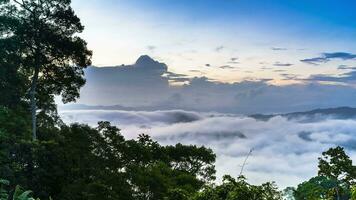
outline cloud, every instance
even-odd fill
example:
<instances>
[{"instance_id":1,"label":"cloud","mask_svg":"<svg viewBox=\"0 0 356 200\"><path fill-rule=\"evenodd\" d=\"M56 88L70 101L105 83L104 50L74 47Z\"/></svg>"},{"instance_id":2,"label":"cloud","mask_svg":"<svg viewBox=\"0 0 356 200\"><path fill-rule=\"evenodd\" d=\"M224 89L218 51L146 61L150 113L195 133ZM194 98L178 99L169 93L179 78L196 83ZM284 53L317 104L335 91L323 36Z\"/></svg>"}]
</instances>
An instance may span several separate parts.
<instances>
[{"instance_id":1,"label":"cloud","mask_svg":"<svg viewBox=\"0 0 356 200\"><path fill-rule=\"evenodd\" d=\"M325 58L332 59L338 58L344 60L354 59L356 58L356 54L346 53L348 52L337 52L333 53L325 53L323 54Z\"/></svg>"},{"instance_id":2,"label":"cloud","mask_svg":"<svg viewBox=\"0 0 356 200\"><path fill-rule=\"evenodd\" d=\"M125 107L133 107L139 109L151 110L164 109L178 109L202 111L209 111L250 114L253 113L267 113L300 111L319 107L356 106L356 89L353 87L355 76L354 72L350 72L338 77L328 77L315 75L306 79L299 78L294 75L286 73L281 74L287 80L297 80L304 81L306 84L298 84L278 86L269 84L270 79L261 80L245 81L234 83L224 83L211 80L205 77L191 77L181 74L170 72L165 64L153 60L147 56L141 56L134 64L115 67L89 67L85 72L86 84L81 90L81 96L77 103L91 105L119 105ZM327 85L319 82L327 79L330 81L336 81L345 85ZM253 71L242 71L245 73L253 73ZM320 99L327 99L327 101L320 101ZM177 85L172 83L180 83Z\"/></svg>"},{"instance_id":3,"label":"cloud","mask_svg":"<svg viewBox=\"0 0 356 200\"><path fill-rule=\"evenodd\" d=\"M284 80L300 80L299 77L299 75L285 73L281 73L283 74L279 74L283 77L284 77Z\"/></svg>"},{"instance_id":4,"label":"cloud","mask_svg":"<svg viewBox=\"0 0 356 200\"><path fill-rule=\"evenodd\" d=\"M316 58L303 59L299 61L309 64L315 65L319 65L319 63L325 62L329 61L323 57L314 57Z\"/></svg>"},{"instance_id":5,"label":"cloud","mask_svg":"<svg viewBox=\"0 0 356 200\"><path fill-rule=\"evenodd\" d=\"M187 75L183 74L179 74L170 72L166 72L163 76L168 78L171 81L179 82L183 82L190 81L190 79Z\"/></svg>"},{"instance_id":6,"label":"cloud","mask_svg":"<svg viewBox=\"0 0 356 200\"><path fill-rule=\"evenodd\" d=\"M147 48L149 51L154 51L157 47L152 45L148 45Z\"/></svg>"},{"instance_id":7,"label":"cloud","mask_svg":"<svg viewBox=\"0 0 356 200\"><path fill-rule=\"evenodd\" d=\"M286 70L282 70L281 69L277 70L272 70L275 72L286 72Z\"/></svg>"},{"instance_id":8,"label":"cloud","mask_svg":"<svg viewBox=\"0 0 356 200\"><path fill-rule=\"evenodd\" d=\"M305 59L299 60L302 62L303 62L314 65L319 65L320 63L324 63L328 62L333 59L337 59L348 60L354 59L356 58L356 54L349 53L345 52L335 52L331 53L324 53L320 56L322 57L317 57Z\"/></svg>"},{"instance_id":9,"label":"cloud","mask_svg":"<svg viewBox=\"0 0 356 200\"><path fill-rule=\"evenodd\" d=\"M237 62L238 58L237 57L234 57L230 58L230 61L226 63L231 64L239 64L238 60Z\"/></svg>"},{"instance_id":10,"label":"cloud","mask_svg":"<svg viewBox=\"0 0 356 200\"><path fill-rule=\"evenodd\" d=\"M284 67L292 66L294 64L288 63L275 62L273 65L275 66Z\"/></svg>"},{"instance_id":11,"label":"cloud","mask_svg":"<svg viewBox=\"0 0 356 200\"><path fill-rule=\"evenodd\" d=\"M207 73L200 70L198 70L192 69L194 70L189 70L189 72L198 73L201 75L205 75Z\"/></svg>"},{"instance_id":12,"label":"cloud","mask_svg":"<svg viewBox=\"0 0 356 200\"><path fill-rule=\"evenodd\" d=\"M224 66L220 66L219 68L224 69L233 69L235 68L229 65L222 65Z\"/></svg>"},{"instance_id":13,"label":"cloud","mask_svg":"<svg viewBox=\"0 0 356 200\"><path fill-rule=\"evenodd\" d=\"M212 148L217 155L217 174L220 179L224 174L238 175L242 163L250 149L254 149L246 167L244 173L251 182L258 183L274 180L282 187L295 185L316 175L317 165L317 158L325 150L336 145L344 146L353 159L356 160L356 143L355 138L356 118L339 119L320 116L320 120L303 120L303 117L291 118L276 116L264 121L241 115L206 112L196 112L179 110L157 111L104 111L100 110L80 111L71 110L59 112L65 122L81 122L88 123L94 126L97 121L107 120L120 127L124 136L128 138L135 138L138 134L145 133L150 135L164 145L180 143L202 145Z\"/></svg>"},{"instance_id":14,"label":"cloud","mask_svg":"<svg viewBox=\"0 0 356 200\"><path fill-rule=\"evenodd\" d=\"M282 51L289 50L287 48L275 47L270 48L275 51Z\"/></svg>"},{"instance_id":15,"label":"cloud","mask_svg":"<svg viewBox=\"0 0 356 200\"><path fill-rule=\"evenodd\" d=\"M111 121L115 121L121 124L126 125L133 124L141 126L145 125L149 126L153 124L157 125L160 124L167 124L184 123L196 121L201 119L206 116L200 113L180 110L153 111L136 111L114 110L66 110L61 112L63 119L68 122L73 121L80 121L81 119L85 119L85 122L91 125L95 125L99 121L103 121L107 120Z\"/></svg>"},{"instance_id":16,"label":"cloud","mask_svg":"<svg viewBox=\"0 0 356 200\"><path fill-rule=\"evenodd\" d=\"M341 75L342 76L326 75L321 74L319 75L313 75L306 79L304 80L313 81L323 81L330 82L347 83L355 83L356 81L356 70L353 71L349 72L348 72Z\"/></svg>"},{"instance_id":17,"label":"cloud","mask_svg":"<svg viewBox=\"0 0 356 200\"><path fill-rule=\"evenodd\" d=\"M356 67L352 67L345 65L339 65L337 69L342 70L346 70L344 69L349 70L349 69L352 70L356 70Z\"/></svg>"},{"instance_id":18,"label":"cloud","mask_svg":"<svg viewBox=\"0 0 356 200\"><path fill-rule=\"evenodd\" d=\"M274 68L270 67L263 66L259 69L264 70L270 70Z\"/></svg>"},{"instance_id":19,"label":"cloud","mask_svg":"<svg viewBox=\"0 0 356 200\"><path fill-rule=\"evenodd\" d=\"M221 52L224 48L225 50L225 47L221 45L222 46L219 46L214 49L216 52Z\"/></svg>"}]
</instances>

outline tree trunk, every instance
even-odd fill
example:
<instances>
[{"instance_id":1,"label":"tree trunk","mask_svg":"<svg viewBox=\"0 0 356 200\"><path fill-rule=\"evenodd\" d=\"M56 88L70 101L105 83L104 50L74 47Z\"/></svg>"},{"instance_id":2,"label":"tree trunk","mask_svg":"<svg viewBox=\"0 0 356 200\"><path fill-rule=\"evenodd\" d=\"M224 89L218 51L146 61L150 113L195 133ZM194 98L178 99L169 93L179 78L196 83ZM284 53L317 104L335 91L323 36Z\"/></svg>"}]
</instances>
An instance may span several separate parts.
<instances>
[{"instance_id":1,"label":"tree trunk","mask_svg":"<svg viewBox=\"0 0 356 200\"><path fill-rule=\"evenodd\" d=\"M340 200L340 196L338 187L337 185L336 190L337 200Z\"/></svg>"},{"instance_id":2,"label":"tree trunk","mask_svg":"<svg viewBox=\"0 0 356 200\"><path fill-rule=\"evenodd\" d=\"M38 79L39 71L39 67L35 67L35 70L34 75L32 79L31 87L30 92L30 102L31 108L32 126L32 139L35 140L37 139L37 120L36 113L37 109L36 102L36 92Z\"/></svg>"}]
</instances>

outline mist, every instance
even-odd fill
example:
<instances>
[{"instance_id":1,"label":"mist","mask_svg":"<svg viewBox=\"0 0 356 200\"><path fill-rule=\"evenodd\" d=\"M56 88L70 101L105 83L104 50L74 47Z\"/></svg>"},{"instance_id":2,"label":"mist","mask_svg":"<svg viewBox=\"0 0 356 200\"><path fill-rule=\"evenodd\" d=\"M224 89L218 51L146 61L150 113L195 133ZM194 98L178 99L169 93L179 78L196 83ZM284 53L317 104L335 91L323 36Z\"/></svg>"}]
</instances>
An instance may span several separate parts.
<instances>
[{"instance_id":1,"label":"mist","mask_svg":"<svg viewBox=\"0 0 356 200\"><path fill-rule=\"evenodd\" d=\"M319 115L319 120L315 119L309 120L309 116L285 117L278 115L266 120L259 120L249 116L211 112L198 112L179 110L153 111L93 110L73 110L59 112L66 123L80 122L96 126L97 121L109 121L120 128L123 135L127 138L134 138L143 133L148 134L161 144L168 145L177 143L203 145L213 149L217 156L216 166L218 182L224 174L230 174L235 177L239 175L243 161L252 148L252 154L249 158L243 173L252 183L260 183L273 180L281 187L293 186L317 174L317 159L321 153L331 147L338 145L345 147L352 159L356 159L356 141L354 137L356 128L356 119L341 119L326 115Z\"/></svg>"}]
</instances>

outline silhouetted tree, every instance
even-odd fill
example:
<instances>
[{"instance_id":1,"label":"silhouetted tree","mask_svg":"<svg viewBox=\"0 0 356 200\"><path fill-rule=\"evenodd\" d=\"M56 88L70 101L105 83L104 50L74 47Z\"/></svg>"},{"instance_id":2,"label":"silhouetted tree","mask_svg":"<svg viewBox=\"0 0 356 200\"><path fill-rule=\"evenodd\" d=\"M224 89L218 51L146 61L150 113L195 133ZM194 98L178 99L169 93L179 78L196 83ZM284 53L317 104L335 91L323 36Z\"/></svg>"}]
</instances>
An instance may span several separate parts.
<instances>
[{"instance_id":1,"label":"silhouetted tree","mask_svg":"<svg viewBox=\"0 0 356 200\"><path fill-rule=\"evenodd\" d=\"M33 139L37 139L36 116L37 109L41 109L42 112L55 111L54 95L61 95L64 102L74 101L79 95L79 88L84 85L85 81L83 78L83 69L90 64L91 53L86 46L86 42L75 34L82 32L84 28L70 6L71 0L53 0L49 1L41 0L0 0L0 48L1 46L0 54L5 56L0 61L1 68L5 65L9 71L13 70L21 71L31 80L28 86L28 91L31 110Z\"/></svg>"}]
</instances>

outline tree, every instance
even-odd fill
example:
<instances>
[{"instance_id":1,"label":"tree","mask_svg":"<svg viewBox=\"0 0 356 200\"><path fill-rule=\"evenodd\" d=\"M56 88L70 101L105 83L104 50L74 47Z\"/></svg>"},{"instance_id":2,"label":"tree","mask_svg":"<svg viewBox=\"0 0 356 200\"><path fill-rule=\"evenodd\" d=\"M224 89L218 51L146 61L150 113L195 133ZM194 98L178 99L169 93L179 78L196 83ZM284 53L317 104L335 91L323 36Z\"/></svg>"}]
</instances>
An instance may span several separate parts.
<instances>
[{"instance_id":1,"label":"tree","mask_svg":"<svg viewBox=\"0 0 356 200\"><path fill-rule=\"evenodd\" d=\"M25 76L19 69L19 64L17 63L14 55L10 55L7 53L9 48L13 48L12 45L7 46L0 40L0 93L1 91L0 100L0 106L11 108L15 108L22 104L21 99L25 96L26 90L25 86L27 83Z\"/></svg>"},{"instance_id":2,"label":"tree","mask_svg":"<svg viewBox=\"0 0 356 200\"><path fill-rule=\"evenodd\" d=\"M319 158L319 163L318 167L319 167L318 175L327 177L328 179L333 180L337 183L334 188L335 194L337 200L345 198L348 198L351 185L356 183L356 166L353 166L352 161L349 156L345 152L343 147L337 146L339 147L332 148L322 153L322 157Z\"/></svg>"},{"instance_id":3,"label":"tree","mask_svg":"<svg viewBox=\"0 0 356 200\"><path fill-rule=\"evenodd\" d=\"M281 192L277 189L276 185L272 182L272 183L268 182L258 186L247 183L245 177L241 176L235 179L230 176L226 175L223 178L223 184L216 186L209 186L205 187L202 191L196 194L192 199L195 200L257 200L255 199L262 200L281 200L282 198Z\"/></svg>"},{"instance_id":4,"label":"tree","mask_svg":"<svg viewBox=\"0 0 356 200\"><path fill-rule=\"evenodd\" d=\"M50 129L39 127L38 132L47 136L46 140L42 139L34 141L24 140L16 140L16 143L6 146L11 151L2 157L0 148L0 176L10 171L11 176L6 176L10 181L32 190L36 196L42 199L48 199L51 195L54 199L73 200L71 199L134 200L161 199L183 199L192 196L213 178L215 156L210 149L188 145L162 146L146 135L141 135L135 140L126 140L121 134L119 129L107 122L99 122L98 127L94 128L81 124L63 125L59 127ZM6 167L5 163L11 163ZM0 144L3 142L0 137Z\"/></svg>"},{"instance_id":5,"label":"tree","mask_svg":"<svg viewBox=\"0 0 356 200\"><path fill-rule=\"evenodd\" d=\"M316 176L307 181L304 182L298 185L297 189L294 192L294 196L296 200L315 200L328 199L332 199L333 195L332 189L337 185L337 184L335 180L328 179L327 177L320 176Z\"/></svg>"},{"instance_id":6,"label":"tree","mask_svg":"<svg viewBox=\"0 0 356 200\"><path fill-rule=\"evenodd\" d=\"M13 71L21 72L30 80L27 86L32 118L32 129L33 139L37 140L37 118L36 114L38 109L42 112L55 112L54 95L61 95L64 103L74 101L79 95L79 88L84 85L85 81L83 78L83 68L89 65L92 53L87 49L86 42L75 34L82 32L84 28L70 6L71 0L54 0L50 1L36 0L0 0L0 47L3 48L0 52L4 57L0 61L0 68L6 67Z\"/></svg>"},{"instance_id":7,"label":"tree","mask_svg":"<svg viewBox=\"0 0 356 200\"><path fill-rule=\"evenodd\" d=\"M295 200L294 195L296 189L293 187L286 187L283 191L282 193L283 197L284 200Z\"/></svg>"},{"instance_id":8,"label":"tree","mask_svg":"<svg viewBox=\"0 0 356 200\"><path fill-rule=\"evenodd\" d=\"M311 179L300 184L298 186L294 193L295 200L318 200L322 199L341 200L349 200L351 196L351 186L356 182L355 176L356 170L355 166L352 165L352 161L349 157L345 152L343 148L338 146L338 147L328 149L327 151L323 152L321 157L319 159L319 167L318 176L311 178Z\"/></svg>"},{"instance_id":9,"label":"tree","mask_svg":"<svg viewBox=\"0 0 356 200\"><path fill-rule=\"evenodd\" d=\"M318 164L319 169L318 174L321 176L325 176L329 178L334 179L346 184L350 185L356 183L356 166L353 165L351 160L349 156L345 153L344 148L343 148L339 146L338 147L332 148L322 153L322 157L319 158L319 166Z\"/></svg>"}]
</instances>

